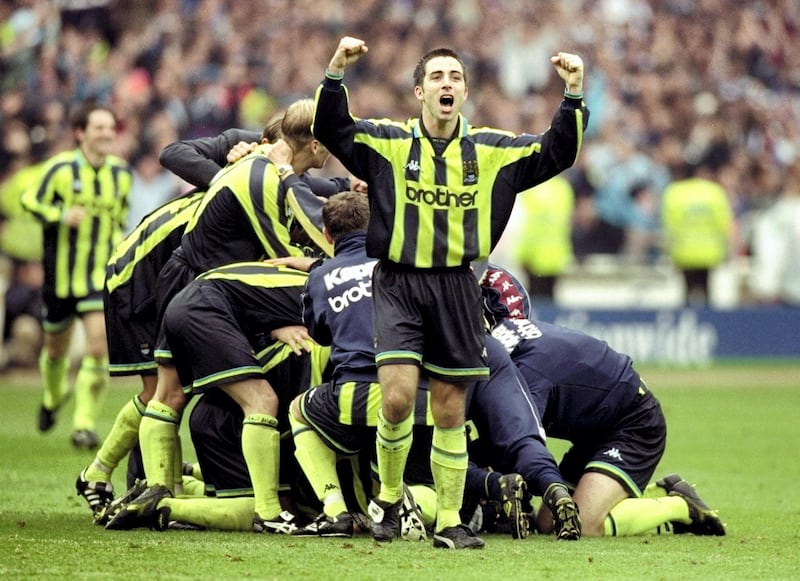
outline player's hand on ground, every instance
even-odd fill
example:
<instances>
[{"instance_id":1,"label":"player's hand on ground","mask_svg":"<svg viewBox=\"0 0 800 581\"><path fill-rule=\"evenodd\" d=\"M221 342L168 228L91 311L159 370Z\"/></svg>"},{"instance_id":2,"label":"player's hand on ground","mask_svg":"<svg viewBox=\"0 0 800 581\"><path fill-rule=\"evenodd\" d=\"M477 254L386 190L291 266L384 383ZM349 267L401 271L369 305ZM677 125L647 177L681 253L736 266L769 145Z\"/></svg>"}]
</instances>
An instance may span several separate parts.
<instances>
[{"instance_id":1,"label":"player's hand on ground","mask_svg":"<svg viewBox=\"0 0 800 581\"><path fill-rule=\"evenodd\" d=\"M579 94L583 92L584 64L581 57L574 54L564 52L560 52L556 55L551 57L551 62L559 75L565 82L568 92L575 94Z\"/></svg>"},{"instance_id":2,"label":"player's hand on ground","mask_svg":"<svg viewBox=\"0 0 800 581\"><path fill-rule=\"evenodd\" d=\"M311 352L315 342L310 336L306 327L302 325L294 325L279 328L272 331L270 336L274 339L282 342L289 346L293 351L295 355L301 355L303 351Z\"/></svg>"},{"instance_id":3,"label":"player's hand on ground","mask_svg":"<svg viewBox=\"0 0 800 581\"><path fill-rule=\"evenodd\" d=\"M258 145L256 142L249 142L240 141L228 152L226 159L228 163L233 163L237 161L252 152Z\"/></svg>"}]
</instances>

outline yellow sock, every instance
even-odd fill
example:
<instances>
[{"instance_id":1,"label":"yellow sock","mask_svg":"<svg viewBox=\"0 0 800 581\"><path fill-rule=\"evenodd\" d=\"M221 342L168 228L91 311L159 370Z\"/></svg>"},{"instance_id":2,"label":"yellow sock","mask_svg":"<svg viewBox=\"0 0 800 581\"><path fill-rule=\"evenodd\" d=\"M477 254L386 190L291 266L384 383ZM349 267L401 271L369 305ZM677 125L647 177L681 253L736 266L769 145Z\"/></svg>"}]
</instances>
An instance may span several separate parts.
<instances>
[{"instance_id":1,"label":"yellow sock","mask_svg":"<svg viewBox=\"0 0 800 581\"><path fill-rule=\"evenodd\" d=\"M653 482L648 484L642 492L644 498L659 498L667 496L667 492L663 487L659 486Z\"/></svg>"},{"instance_id":2,"label":"yellow sock","mask_svg":"<svg viewBox=\"0 0 800 581\"><path fill-rule=\"evenodd\" d=\"M427 485L411 485L409 487L416 503L419 507L423 517L423 520L426 526L432 526L436 521L437 499L436 491Z\"/></svg>"},{"instance_id":3,"label":"yellow sock","mask_svg":"<svg viewBox=\"0 0 800 581\"><path fill-rule=\"evenodd\" d=\"M310 427L298 421L290 412L289 416L295 447L295 458L306 476L317 498L323 503L325 515L334 517L347 510L336 467L337 456Z\"/></svg>"},{"instance_id":4,"label":"yellow sock","mask_svg":"<svg viewBox=\"0 0 800 581\"><path fill-rule=\"evenodd\" d=\"M167 405L151 399L140 422L139 436L143 465L148 485L161 484L173 491L175 487L173 466L178 433L179 413Z\"/></svg>"},{"instance_id":5,"label":"yellow sock","mask_svg":"<svg viewBox=\"0 0 800 581\"><path fill-rule=\"evenodd\" d=\"M688 506L682 498L675 496L667 496L659 498L630 498L622 501L613 507L605 521L604 526L606 536L630 536L653 532L660 526L671 521L678 521L687 524L691 523L688 513Z\"/></svg>"},{"instance_id":6,"label":"yellow sock","mask_svg":"<svg viewBox=\"0 0 800 581\"><path fill-rule=\"evenodd\" d=\"M205 497L205 483L201 480L196 479L192 476L182 475L182 495L188 497Z\"/></svg>"},{"instance_id":7,"label":"yellow sock","mask_svg":"<svg viewBox=\"0 0 800 581\"><path fill-rule=\"evenodd\" d=\"M97 419L106 393L108 382L108 363L106 358L97 358L84 356L75 379L75 405L73 417L73 426L75 430L85 429L95 431Z\"/></svg>"},{"instance_id":8,"label":"yellow sock","mask_svg":"<svg viewBox=\"0 0 800 581\"><path fill-rule=\"evenodd\" d=\"M403 475L407 459L412 442L413 413L397 424L389 422L383 417L383 413L379 410L376 440L376 447L378 471L380 482L380 491L379 496L382 501L393 503L399 500L403 493Z\"/></svg>"},{"instance_id":9,"label":"yellow sock","mask_svg":"<svg viewBox=\"0 0 800 581\"><path fill-rule=\"evenodd\" d=\"M165 498L159 502L159 507L169 507L171 511L170 519L212 529L231 531L252 531L254 508L254 501L253 497L229 498L222 499L205 497L203 498Z\"/></svg>"},{"instance_id":10,"label":"yellow sock","mask_svg":"<svg viewBox=\"0 0 800 581\"><path fill-rule=\"evenodd\" d=\"M69 366L69 361L67 357L63 357L55 359L50 359L47 355L47 351L41 350L39 360L39 368L43 384L44 384L43 403L44 407L50 410L56 409L62 402L68 390L67 378L67 374Z\"/></svg>"},{"instance_id":11,"label":"yellow sock","mask_svg":"<svg viewBox=\"0 0 800 581\"><path fill-rule=\"evenodd\" d=\"M278 516L282 510L278 496L279 448L280 435L277 429L278 422L275 417L265 414L251 414L244 418L242 433L242 450L251 480L255 499L255 513L263 519L269 520Z\"/></svg>"},{"instance_id":12,"label":"yellow sock","mask_svg":"<svg viewBox=\"0 0 800 581\"><path fill-rule=\"evenodd\" d=\"M175 449L173 457L173 479L175 483L174 493L176 497L184 493L183 488L183 464L182 447L180 435L179 433L175 442Z\"/></svg>"},{"instance_id":13,"label":"yellow sock","mask_svg":"<svg viewBox=\"0 0 800 581\"><path fill-rule=\"evenodd\" d=\"M111 430L104 440L94 459L93 463L87 468L86 478L91 481L101 481L108 482L113 471L130 451L138 440L140 423L145 407L140 401L137 395L132 400L128 401L119 411Z\"/></svg>"},{"instance_id":14,"label":"yellow sock","mask_svg":"<svg viewBox=\"0 0 800 581\"><path fill-rule=\"evenodd\" d=\"M350 465L350 471L352 475L352 483L354 498L357 505L356 507L348 507L368 515L368 497L364 488L364 484L360 476L361 473L359 457L356 455L348 458Z\"/></svg>"},{"instance_id":15,"label":"yellow sock","mask_svg":"<svg viewBox=\"0 0 800 581\"><path fill-rule=\"evenodd\" d=\"M436 531L462 523L459 513L463 500L463 496L468 463L468 459L465 428L462 426L457 428L444 428L434 427L431 451L431 467L437 495L437 510Z\"/></svg>"},{"instance_id":16,"label":"yellow sock","mask_svg":"<svg viewBox=\"0 0 800 581\"><path fill-rule=\"evenodd\" d=\"M204 479L199 462L194 462L192 465L192 472L191 476L197 480L204 482Z\"/></svg>"}]
</instances>

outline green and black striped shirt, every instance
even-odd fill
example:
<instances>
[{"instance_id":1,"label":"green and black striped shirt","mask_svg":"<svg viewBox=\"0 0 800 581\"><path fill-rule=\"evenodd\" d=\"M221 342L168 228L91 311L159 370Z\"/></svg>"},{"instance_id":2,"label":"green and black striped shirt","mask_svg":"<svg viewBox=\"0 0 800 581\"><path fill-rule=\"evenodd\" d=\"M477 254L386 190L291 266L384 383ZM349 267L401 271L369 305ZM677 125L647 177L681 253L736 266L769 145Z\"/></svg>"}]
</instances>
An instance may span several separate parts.
<instances>
[{"instance_id":1,"label":"green and black striped shirt","mask_svg":"<svg viewBox=\"0 0 800 581\"><path fill-rule=\"evenodd\" d=\"M121 158L109 155L102 166L96 169L86 159L80 149L58 153L45 164L40 185L23 193L22 206L44 224L44 268L45 272L44 291L60 298L83 298L93 293L102 291L106 274L106 266L113 250L124 236L128 209L128 196L132 182L132 174L129 164ZM88 216L76 229L62 223L67 210L75 205L85 207Z\"/></svg>"},{"instance_id":2,"label":"green and black striped shirt","mask_svg":"<svg viewBox=\"0 0 800 581\"><path fill-rule=\"evenodd\" d=\"M108 262L106 286L109 293L135 279L142 279L143 286L153 289L161 269L178 246L186 226L202 199L204 192L195 191L181 197L168 201L144 217L137 226L118 246Z\"/></svg>"},{"instance_id":3,"label":"green and black striped shirt","mask_svg":"<svg viewBox=\"0 0 800 581\"><path fill-rule=\"evenodd\" d=\"M195 271L200 272L232 262L291 256L303 256L303 251L292 243L290 227L294 222L300 225L314 242L328 255L332 255L332 247L323 237L321 213L324 201L314 195L309 186L296 176L290 176L282 183L274 166L265 156L261 146L254 152L222 170L210 186L197 211L187 226L180 246L188 263Z\"/></svg>"},{"instance_id":4,"label":"green and black striped shirt","mask_svg":"<svg viewBox=\"0 0 800 581\"><path fill-rule=\"evenodd\" d=\"M417 268L436 268L464 266L477 259L486 259L499 239L508 221L517 194L549 179L573 164L580 149L588 112L581 100L565 98L546 133L537 135L512 133L496 129L472 127L462 115L456 133L441 153L437 153L417 118L405 122L355 118L350 114L347 91L340 80L326 78L316 92L316 106L313 133L348 170L366 181L371 202L371 214L367 242L368 256Z\"/></svg>"}]
</instances>

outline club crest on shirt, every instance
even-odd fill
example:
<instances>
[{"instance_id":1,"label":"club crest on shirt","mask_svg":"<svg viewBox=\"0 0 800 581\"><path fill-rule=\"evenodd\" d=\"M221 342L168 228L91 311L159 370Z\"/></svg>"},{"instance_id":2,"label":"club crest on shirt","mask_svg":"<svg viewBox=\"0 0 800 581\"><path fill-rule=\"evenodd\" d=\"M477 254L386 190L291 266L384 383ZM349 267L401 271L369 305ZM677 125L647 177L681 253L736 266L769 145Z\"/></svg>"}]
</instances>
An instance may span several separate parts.
<instances>
[{"instance_id":1,"label":"club crest on shirt","mask_svg":"<svg viewBox=\"0 0 800 581\"><path fill-rule=\"evenodd\" d=\"M477 184L479 173L477 160L473 159L469 160L463 160L463 185L473 185Z\"/></svg>"}]
</instances>

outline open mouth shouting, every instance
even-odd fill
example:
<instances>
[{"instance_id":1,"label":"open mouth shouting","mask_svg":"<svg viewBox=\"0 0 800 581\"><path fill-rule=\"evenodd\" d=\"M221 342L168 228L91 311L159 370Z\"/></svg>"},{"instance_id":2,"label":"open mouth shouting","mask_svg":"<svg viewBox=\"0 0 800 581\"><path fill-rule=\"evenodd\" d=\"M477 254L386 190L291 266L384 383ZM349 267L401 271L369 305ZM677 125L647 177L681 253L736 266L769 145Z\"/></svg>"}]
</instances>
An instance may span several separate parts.
<instances>
[{"instance_id":1,"label":"open mouth shouting","mask_svg":"<svg viewBox=\"0 0 800 581\"><path fill-rule=\"evenodd\" d=\"M439 100L440 105L444 111L449 111L453 108L455 101L454 97L451 95L442 95Z\"/></svg>"}]
</instances>

